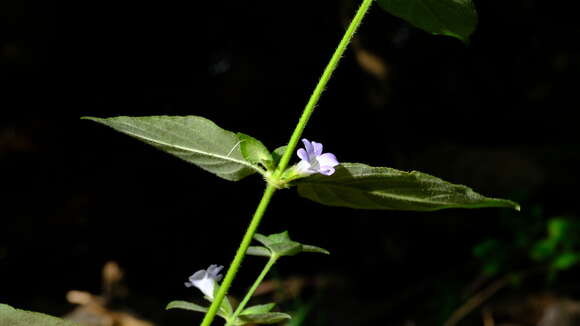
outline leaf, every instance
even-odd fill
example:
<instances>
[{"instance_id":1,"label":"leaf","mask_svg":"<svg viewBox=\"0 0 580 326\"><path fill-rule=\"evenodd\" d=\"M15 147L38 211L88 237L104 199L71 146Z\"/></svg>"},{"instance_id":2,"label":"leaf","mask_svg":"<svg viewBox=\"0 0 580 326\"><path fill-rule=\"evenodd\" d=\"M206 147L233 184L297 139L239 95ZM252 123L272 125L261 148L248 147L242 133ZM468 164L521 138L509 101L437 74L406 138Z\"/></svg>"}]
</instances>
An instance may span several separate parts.
<instances>
[{"instance_id":1,"label":"leaf","mask_svg":"<svg viewBox=\"0 0 580 326\"><path fill-rule=\"evenodd\" d=\"M484 264L483 269L483 274L487 277L491 277L496 276L499 272L501 268L502 264L499 260L492 260Z\"/></svg>"},{"instance_id":2,"label":"leaf","mask_svg":"<svg viewBox=\"0 0 580 326\"><path fill-rule=\"evenodd\" d=\"M390 168L382 167L373 167L358 163L344 163L336 167L336 171L332 176L314 175L297 181L298 192L301 196L325 205L347 207L361 209L431 211L450 208L510 207L519 211L520 207L517 203L508 200L484 197L466 186L453 184L427 174L419 172L405 172Z\"/></svg>"},{"instance_id":3,"label":"leaf","mask_svg":"<svg viewBox=\"0 0 580 326\"><path fill-rule=\"evenodd\" d=\"M271 251L265 247L259 246L250 246L247 251L246 254L250 255L259 256L270 257L271 255Z\"/></svg>"},{"instance_id":4,"label":"leaf","mask_svg":"<svg viewBox=\"0 0 580 326\"><path fill-rule=\"evenodd\" d=\"M263 143L256 139L248 135L241 133L237 133L238 138L241 142L240 145L240 149L243 156L247 161L253 164L261 164L270 171L274 169L273 163L274 159L268 150Z\"/></svg>"},{"instance_id":5,"label":"leaf","mask_svg":"<svg viewBox=\"0 0 580 326\"><path fill-rule=\"evenodd\" d=\"M579 262L580 260L580 254L573 252L571 252L567 251L562 253L555 258L551 265L554 269L560 270L564 270L569 268L573 266Z\"/></svg>"},{"instance_id":6,"label":"leaf","mask_svg":"<svg viewBox=\"0 0 580 326\"><path fill-rule=\"evenodd\" d=\"M243 310L239 315L256 314L267 313L271 311L275 306L277 304L273 303L269 303L267 304L257 305L249 307Z\"/></svg>"},{"instance_id":7,"label":"leaf","mask_svg":"<svg viewBox=\"0 0 580 326\"><path fill-rule=\"evenodd\" d=\"M267 238L270 244L282 243L287 242L291 242L291 240L289 236L288 231L284 231L284 232L269 235Z\"/></svg>"},{"instance_id":8,"label":"leaf","mask_svg":"<svg viewBox=\"0 0 580 326\"><path fill-rule=\"evenodd\" d=\"M267 324L274 324L291 318L291 316L287 314L278 312L267 312L269 313L240 315L239 318L242 321L246 323Z\"/></svg>"},{"instance_id":9,"label":"leaf","mask_svg":"<svg viewBox=\"0 0 580 326\"><path fill-rule=\"evenodd\" d=\"M479 258L488 258L489 256L493 256L499 252L502 252L502 246L500 242L498 240L494 239L488 239L474 246L473 251L474 256L478 257Z\"/></svg>"},{"instance_id":10,"label":"leaf","mask_svg":"<svg viewBox=\"0 0 580 326\"><path fill-rule=\"evenodd\" d=\"M220 310L223 314L224 318L226 318L225 316L231 316L233 313L233 308L228 297L226 296L225 296L221 303ZM219 286L216 286L215 289L214 297L217 296L217 292L219 291Z\"/></svg>"},{"instance_id":11,"label":"leaf","mask_svg":"<svg viewBox=\"0 0 580 326\"><path fill-rule=\"evenodd\" d=\"M239 139L234 133L224 130L211 121L202 117L194 116L156 116L134 117L121 116L104 119L91 117L82 118L100 123L140 140L168 153L178 157L220 177L232 181L237 181L256 172L263 173L261 169L247 161L242 155L239 144Z\"/></svg>"},{"instance_id":12,"label":"leaf","mask_svg":"<svg viewBox=\"0 0 580 326\"><path fill-rule=\"evenodd\" d=\"M302 248L301 244L293 241L287 241L289 242L285 242L275 243L270 245L269 248L272 252L277 254L280 256L292 256L302 252Z\"/></svg>"},{"instance_id":13,"label":"leaf","mask_svg":"<svg viewBox=\"0 0 580 326\"><path fill-rule=\"evenodd\" d=\"M469 43L469 37L475 29L477 24L477 14L472 0L377 0L380 6L388 12L405 20L413 25L430 33L451 36L459 39L465 43Z\"/></svg>"},{"instance_id":14,"label":"leaf","mask_svg":"<svg viewBox=\"0 0 580 326\"><path fill-rule=\"evenodd\" d=\"M273 241L270 240L268 236L263 235L259 233L255 233L253 237L255 240L266 246L267 246L273 242Z\"/></svg>"},{"instance_id":15,"label":"leaf","mask_svg":"<svg viewBox=\"0 0 580 326\"><path fill-rule=\"evenodd\" d=\"M567 220L563 218L553 218L548 221L548 232L549 238L553 239L554 241L558 242L564 238L567 230L571 228L571 223Z\"/></svg>"},{"instance_id":16,"label":"leaf","mask_svg":"<svg viewBox=\"0 0 580 326\"><path fill-rule=\"evenodd\" d=\"M173 309L181 309L195 311L205 313L208 311L208 308L190 302L177 300L171 302L166 306L166 310Z\"/></svg>"},{"instance_id":17,"label":"leaf","mask_svg":"<svg viewBox=\"0 0 580 326\"><path fill-rule=\"evenodd\" d=\"M10 306L4 304L0 304L0 326L78 326L80 325L55 317L40 313L16 309Z\"/></svg>"},{"instance_id":18,"label":"leaf","mask_svg":"<svg viewBox=\"0 0 580 326\"><path fill-rule=\"evenodd\" d=\"M308 245L302 245L302 250L303 252L307 252L320 253L329 255L331 253L325 249L316 246Z\"/></svg>"},{"instance_id":19,"label":"leaf","mask_svg":"<svg viewBox=\"0 0 580 326\"><path fill-rule=\"evenodd\" d=\"M287 147L287 145L285 145L275 149L272 153L272 156L274 161L274 165L277 166L278 164L285 152Z\"/></svg>"},{"instance_id":20,"label":"leaf","mask_svg":"<svg viewBox=\"0 0 580 326\"><path fill-rule=\"evenodd\" d=\"M554 255L557 245L557 241L552 241L552 239L544 239L537 242L531 249L529 254L531 259L538 261L542 261Z\"/></svg>"},{"instance_id":21,"label":"leaf","mask_svg":"<svg viewBox=\"0 0 580 326\"><path fill-rule=\"evenodd\" d=\"M302 244L298 242L291 240L287 231L267 236L258 233L254 234L254 239L264 245L266 248L259 246L253 248L263 248L261 249L256 249L254 255L259 255L258 253L265 253L265 251L269 249L268 255L264 254L259 256L265 256L269 257L275 254L279 257L284 256L292 256L302 252L309 252L329 254L329 252L322 248L314 246Z\"/></svg>"}]
</instances>

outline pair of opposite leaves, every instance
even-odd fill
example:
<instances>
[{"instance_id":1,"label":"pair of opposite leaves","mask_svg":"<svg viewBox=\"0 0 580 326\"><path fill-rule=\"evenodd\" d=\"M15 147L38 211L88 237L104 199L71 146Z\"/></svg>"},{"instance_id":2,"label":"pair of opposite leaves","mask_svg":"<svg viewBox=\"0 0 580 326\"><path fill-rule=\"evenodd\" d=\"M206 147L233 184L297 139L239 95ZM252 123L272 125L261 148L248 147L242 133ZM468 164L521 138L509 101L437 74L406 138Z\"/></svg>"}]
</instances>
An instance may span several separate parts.
<instances>
[{"instance_id":1,"label":"pair of opposite leaves","mask_svg":"<svg viewBox=\"0 0 580 326\"><path fill-rule=\"evenodd\" d=\"M295 183L301 196L325 205L366 209L428 211L451 208L507 207L519 210L519 205L509 200L485 197L465 186L450 183L436 177L416 171L406 172L386 167L374 167L359 163L343 163L336 167L336 172L330 176L317 174L297 180ZM226 180L237 181L255 173L264 173L263 169L253 160L246 159L240 149L240 137L234 133L221 128L211 121L200 116L157 116L135 117L121 116L103 119L90 117L86 118L105 125L142 141L193 164Z\"/></svg>"}]
</instances>

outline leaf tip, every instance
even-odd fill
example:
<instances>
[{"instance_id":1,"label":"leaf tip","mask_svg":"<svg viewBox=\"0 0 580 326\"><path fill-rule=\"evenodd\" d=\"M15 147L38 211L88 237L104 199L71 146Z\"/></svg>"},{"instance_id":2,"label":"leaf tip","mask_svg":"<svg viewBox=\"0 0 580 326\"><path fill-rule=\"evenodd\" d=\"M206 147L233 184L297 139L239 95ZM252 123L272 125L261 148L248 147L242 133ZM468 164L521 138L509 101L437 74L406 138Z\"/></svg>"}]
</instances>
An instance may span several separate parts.
<instances>
[{"instance_id":1,"label":"leaf tip","mask_svg":"<svg viewBox=\"0 0 580 326\"><path fill-rule=\"evenodd\" d=\"M309 245L303 245L303 251L306 252L319 253L323 254L330 255L330 252L327 250L323 248L315 246Z\"/></svg>"},{"instance_id":2,"label":"leaf tip","mask_svg":"<svg viewBox=\"0 0 580 326\"><path fill-rule=\"evenodd\" d=\"M85 120L98 121L103 119L99 118L88 116L84 116L80 117L81 120Z\"/></svg>"},{"instance_id":3,"label":"leaf tip","mask_svg":"<svg viewBox=\"0 0 580 326\"><path fill-rule=\"evenodd\" d=\"M173 303L176 301L171 301L173 302L169 302L165 307L165 310L169 310L175 308L175 304Z\"/></svg>"}]
</instances>

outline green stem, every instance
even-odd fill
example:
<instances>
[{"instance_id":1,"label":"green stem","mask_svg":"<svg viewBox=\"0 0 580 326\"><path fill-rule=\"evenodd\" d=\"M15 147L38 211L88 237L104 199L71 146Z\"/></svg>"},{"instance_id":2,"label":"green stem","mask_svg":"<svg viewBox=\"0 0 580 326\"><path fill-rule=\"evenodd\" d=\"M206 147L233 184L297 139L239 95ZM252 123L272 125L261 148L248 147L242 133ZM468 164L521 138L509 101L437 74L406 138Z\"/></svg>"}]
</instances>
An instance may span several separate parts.
<instances>
[{"instance_id":1,"label":"green stem","mask_svg":"<svg viewBox=\"0 0 580 326\"><path fill-rule=\"evenodd\" d=\"M364 0L359 8L355 16L351 22L325 69L303 112L287 146L287 148L280 161L274 177L279 177L285 170L303 132L312 114L319 99L345 51L349 43L371 5L374 0Z\"/></svg>"},{"instance_id":2,"label":"green stem","mask_svg":"<svg viewBox=\"0 0 580 326\"><path fill-rule=\"evenodd\" d=\"M230 326L232 322L234 322L239 314L241 313L252 296L267 274L275 263L279 257L274 255L275 256L271 256L269 260L258 277L257 278L243 299L238 306L229 322L225 326Z\"/></svg>"},{"instance_id":3,"label":"green stem","mask_svg":"<svg viewBox=\"0 0 580 326\"><path fill-rule=\"evenodd\" d=\"M295 129L291 137L286 150L279 163L273 177L276 182L285 170L303 132L313 112L315 107L331 76L337 66L349 43L371 5L373 0L364 0L336 49L324 71L303 112ZM248 248L255 232L276 189L274 185L269 183L257 208L239 247L216 296L202 322L200 326L209 326L213 320L236 274Z\"/></svg>"},{"instance_id":4,"label":"green stem","mask_svg":"<svg viewBox=\"0 0 580 326\"><path fill-rule=\"evenodd\" d=\"M218 310L233 280L251 242L254 234L276 189L273 185L268 184L266 189L249 225L235 256L213 301L200 326L209 326Z\"/></svg>"}]
</instances>

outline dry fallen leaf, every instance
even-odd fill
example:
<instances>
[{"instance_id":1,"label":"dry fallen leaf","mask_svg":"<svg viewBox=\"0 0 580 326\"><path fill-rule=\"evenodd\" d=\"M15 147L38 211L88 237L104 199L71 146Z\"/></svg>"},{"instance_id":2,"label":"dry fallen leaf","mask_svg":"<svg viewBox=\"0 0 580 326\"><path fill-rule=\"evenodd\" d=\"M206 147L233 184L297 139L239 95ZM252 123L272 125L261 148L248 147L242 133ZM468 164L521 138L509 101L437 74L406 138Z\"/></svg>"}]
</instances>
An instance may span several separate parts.
<instances>
[{"instance_id":1,"label":"dry fallen leaf","mask_svg":"<svg viewBox=\"0 0 580 326\"><path fill-rule=\"evenodd\" d=\"M113 299L123 297L127 295L127 289L122 285L122 281L124 273L117 263L110 261L105 264L102 271L103 283L103 295L95 295L82 291L72 290L68 292L66 298L70 303L78 305L75 309L63 318L77 323L84 326L154 326L154 324L148 321L140 319L126 312L110 309L107 304Z\"/></svg>"}]
</instances>

